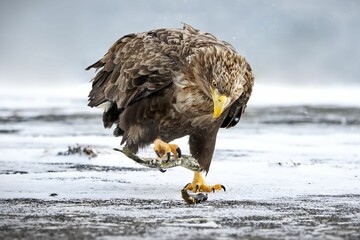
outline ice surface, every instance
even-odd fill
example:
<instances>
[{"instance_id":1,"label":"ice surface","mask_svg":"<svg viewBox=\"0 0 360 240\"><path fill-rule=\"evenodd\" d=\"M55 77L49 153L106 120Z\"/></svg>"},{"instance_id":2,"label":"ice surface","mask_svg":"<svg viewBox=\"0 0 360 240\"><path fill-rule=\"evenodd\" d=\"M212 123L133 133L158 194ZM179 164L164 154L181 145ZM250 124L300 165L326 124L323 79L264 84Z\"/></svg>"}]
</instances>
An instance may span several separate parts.
<instances>
[{"instance_id":1,"label":"ice surface","mask_svg":"<svg viewBox=\"0 0 360 240\"><path fill-rule=\"evenodd\" d=\"M214 234L219 237L246 236L251 229L240 224L250 224L268 221L276 227L255 236L281 236L281 227L285 217L299 224L295 209L283 211L290 205L308 209L318 209L323 215L340 214L336 207L339 200L347 225L347 236L353 236L353 229L359 226L359 214L348 216L349 212L358 211L358 202L360 194L360 120L360 113L356 95L350 93L347 100L337 104L332 101L311 105L298 99L289 101L292 105L280 104L280 99L265 102L260 93L264 90L260 88L239 125L232 129L219 131L213 162L206 178L209 183L222 183L228 191L210 194L207 203L190 208L182 201L180 191L183 186L192 180L193 172L182 168L169 169L165 173L140 166L112 148L119 147L120 139L112 136L112 131L102 127L100 110L86 107L86 99L68 91L65 97L53 90L37 90L42 93L33 99L32 95L18 95L15 102L16 93L10 91L3 94L0 106L0 200L4 202L0 208L2 216L9 216L9 209L25 209L23 214L12 220L0 217L0 227L19 227L17 218L27 219L33 211L46 215L61 215L65 205L65 216L79 218L79 213L99 218L102 228L110 230L109 235L120 235L113 232L119 226L116 221L128 221L131 227L136 219L144 219L139 226L145 229L146 235L136 235L138 230L130 234L122 232L125 236L168 236L169 229L176 230L203 229L188 235L194 238ZM57 154L77 145L94 147L98 156L90 158L84 154L62 155ZM189 153L187 142L189 138L185 137L176 141L185 153ZM146 156L154 156L150 147L140 152ZM294 227L293 232L309 233L305 229ZM28 223L27 227L36 229L37 221ZM321 233L331 234L332 228L322 229ZM319 218L318 213L307 220L312 222ZM55 205L45 210L41 207L51 203ZM59 226L58 220L49 220L52 225ZM324 200L328 201L323 207L317 203ZM336 213L326 211L333 208ZM162 216L167 215L167 222ZM94 234L101 237L105 234Z\"/></svg>"},{"instance_id":2,"label":"ice surface","mask_svg":"<svg viewBox=\"0 0 360 240\"><path fill-rule=\"evenodd\" d=\"M1 135L0 176L2 197L46 197L51 189L56 189L60 197L108 198L121 196L151 198L179 198L178 190L191 179L193 173L184 169L172 169L164 173L143 168L112 149L119 146L120 139L112 137L111 130L102 129L100 110L86 107L86 100L78 95L86 90L86 86L79 86L69 91L65 88L28 90L24 95L10 89L1 96L7 99L0 104ZM220 182L228 187L229 192L211 195L211 199L262 199L309 194L359 194L359 147L360 109L352 106L360 103L352 100L358 96L341 91L351 106L329 107L331 101L324 106L320 105L313 106L295 105L282 106L266 105L261 99L265 89L259 87L254 96L254 105L250 106L240 124L231 130L221 130L218 137L214 158L208 178L209 182ZM67 146L76 144L94 146L99 152L98 157L89 159L85 156L57 156L57 152L66 150ZM82 169L73 166L108 166L122 168L139 169L135 172L115 170L107 172ZM187 138L185 137L177 141L185 153L188 153ZM266 88L272 94L281 93L285 89ZM28 174L4 174L23 170ZM141 153L151 156L152 152L149 148ZM33 97L33 93L37 93L34 102L28 100ZM293 103L302 101L297 99L289 101ZM16 101L12 98L17 94ZM124 185L124 190L118 190ZM333 95L329 90L327 94Z\"/></svg>"}]
</instances>

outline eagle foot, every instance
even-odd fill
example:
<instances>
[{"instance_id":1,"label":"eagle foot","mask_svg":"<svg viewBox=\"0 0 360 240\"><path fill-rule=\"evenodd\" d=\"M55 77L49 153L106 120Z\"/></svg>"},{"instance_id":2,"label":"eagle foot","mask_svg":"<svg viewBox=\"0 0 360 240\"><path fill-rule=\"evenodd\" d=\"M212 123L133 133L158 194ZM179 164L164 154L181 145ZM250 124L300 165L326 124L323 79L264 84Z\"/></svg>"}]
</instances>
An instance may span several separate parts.
<instances>
[{"instance_id":1,"label":"eagle foot","mask_svg":"<svg viewBox=\"0 0 360 240\"><path fill-rule=\"evenodd\" d=\"M181 151L177 144L170 144L165 142L160 139L156 139L154 142L154 150L158 157L162 159L167 158L167 161L171 160L170 159L171 154L173 154L176 159L179 158L181 158Z\"/></svg>"},{"instance_id":2,"label":"eagle foot","mask_svg":"<svg viewBox=\"0 0 360 240\"><path fill-rule=\"evenodd\" d=\"M186 190L192 191L196 193L199 192L213 192L217 191L222 190L226 191L226 188L222 185L221 184L211 185L206 184L204 177L203 177L201 172L195 172L193 181L192 183L188 183L184 188Z\"/></svg>"}]
</instances>

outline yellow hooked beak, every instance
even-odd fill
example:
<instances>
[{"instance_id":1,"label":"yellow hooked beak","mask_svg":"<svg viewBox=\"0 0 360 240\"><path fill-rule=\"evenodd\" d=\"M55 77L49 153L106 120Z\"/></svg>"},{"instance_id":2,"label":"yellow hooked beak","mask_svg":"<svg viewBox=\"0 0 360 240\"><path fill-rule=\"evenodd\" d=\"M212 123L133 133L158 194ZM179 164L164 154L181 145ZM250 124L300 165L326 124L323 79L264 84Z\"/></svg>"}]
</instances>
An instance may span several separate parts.
<instances>
[{"instance_id":1,"label":"yellow hooked beak","mask_svg":"<svg viewBox=\"0 0 360 240\"><path fill-rule=\"evenodd\" d=\"M211 88L211 93L214 104L214 114L213 116L215 119L219 117L223 111L227 102L227 97L223 95L220 95L218 90L216 88L215 90Z\"/></svg>"}]
</instances>

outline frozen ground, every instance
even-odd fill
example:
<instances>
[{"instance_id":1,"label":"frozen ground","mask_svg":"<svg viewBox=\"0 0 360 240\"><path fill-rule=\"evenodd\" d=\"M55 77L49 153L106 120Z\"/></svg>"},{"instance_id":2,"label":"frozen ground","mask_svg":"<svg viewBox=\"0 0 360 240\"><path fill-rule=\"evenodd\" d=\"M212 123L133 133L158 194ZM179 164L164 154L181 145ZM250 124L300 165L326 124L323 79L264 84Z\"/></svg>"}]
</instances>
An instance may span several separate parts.
<instances>
[{"instance_id":1,"label":"frozen ground","mask_svg":"<svg viewBox=\"0 0 360 240\"><path fill-rule=\"evenodd\" d=\"M0 239L24 238L29 239L136 239L140 238L157 239L236 239L240 238L257 239L269 238L274 239L360 239L360 111L359 104L350 105L343 101L339 107L327 104L315 105L305 105L294 102L289 105L255 105L250 107L239 125L235 129L221 131L219 135L214 160L207 178L208 183L220 183L226 186L227 191L210 194L207 202L194 206L186 205L181 198L180 189L192 179L192 171L180 168L171 169L164 173L138 165L111 148L118 147L120 139L112 137L111 130L102 129L100 112L94 109L87 109L85 100L51 97L45 102L41 99L32 99L30 94L16 102L2 95L0 112ZM98 156L90 159L84 154L57 155L75 144L96 149ZM187 138L176 141L187 153ZM142 154L152 155L151 149L146 149Z\"/></svg>"}]
</instances>

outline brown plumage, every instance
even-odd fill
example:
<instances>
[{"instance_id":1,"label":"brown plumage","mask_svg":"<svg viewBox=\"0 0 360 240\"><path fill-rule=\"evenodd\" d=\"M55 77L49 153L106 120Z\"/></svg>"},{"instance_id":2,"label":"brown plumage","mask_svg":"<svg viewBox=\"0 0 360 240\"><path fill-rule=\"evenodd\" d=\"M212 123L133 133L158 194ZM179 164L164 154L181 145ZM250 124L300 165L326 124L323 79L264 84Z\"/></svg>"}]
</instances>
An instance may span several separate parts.
<instances>
[{"instance_id":1,"label":"brown plumage","mask_svg":"<svg viewBox=\"0 0 360 240\"><path fill-rule=\"evenodd\" d=\"M93 107L104 106L105 110L103 116L103 121L106 128L116 125L114 134L122 137L121 144L125 143L130 150L135 153L141 148L151 144L155 139L159 138L166 142L188 135L191 154L196 158L203 169L208 172L214 150L217 133L220 127L227 128L235 126L238 122L250 97L254 80L250 66L242 56L238 54L232 46L208 33L202 32L184 24L183 29L160 29L142 33L127 35L116 41L102 59L87 68L87 70L93 68L99 70L92 82L92 89L89 94L89 106ZM214 102L214 94L218 96L226 96L226 102L222 106L221 115L215 117Z\"/></svg>"}]
</instances>

